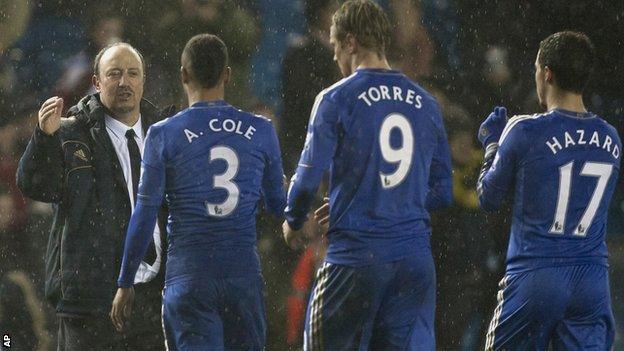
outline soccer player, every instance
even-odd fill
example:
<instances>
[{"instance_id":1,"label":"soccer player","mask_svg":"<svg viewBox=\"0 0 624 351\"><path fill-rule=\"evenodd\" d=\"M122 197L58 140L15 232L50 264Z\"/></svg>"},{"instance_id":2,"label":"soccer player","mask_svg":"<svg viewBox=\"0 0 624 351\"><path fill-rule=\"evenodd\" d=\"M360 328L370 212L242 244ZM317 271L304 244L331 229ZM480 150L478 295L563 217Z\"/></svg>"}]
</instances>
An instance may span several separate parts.
<instances>
[{"instance_id":1,"label":"soccer player","mask_svg":"<svg viewBox=\"0 0 624 351\"><path fill-rule=\"evenodd\" d=\"M514 187L514 207L506 273L500 284L498 302L487 335L485 350L545 350L551 345L554 350L609 350L614 339L614 326L609 289L605 235L608 206L618 177L622 146L616 130L601 118L586 110L582 98L594 61L594 49L588 37L581 33L565 31L553 34L541 42L535 63L535 81L539 102L548 111L541 114L518 116L507 121L505 108L496 108L481 126L478 137L486 149L484 165L478 184L479 205L486 210L496 210L508 191Z\"/></svg>"},{"instance_id":2,"label":"soccer player","mask_svg":"<svg viewBox=\"0 0 624 351\"><path fill-rule=\"evenodd\" d=\"M263 350L266 326L263 299L263 283L256 246L255 218L258 202L262 197L269 212L282 216L285 205L282 164L276 132L268 119L236 109L224 101L224 87L230 76L226 46L217 36L201 33L188 41L181 56L181 78L190 107L150 128L147 136L137 206L130 221L118 284L119 288L110 315L116 327L121 328L132 305L132 278L147 246L150 230L154 225L158 207L164 195L169 208L168 233L169 246L163 302L163 324L168 350Z\"/></svg>"},{"instance_id":3,"label":"soccer player","mask_svg":"<svg viewBox=\"0 0 624 351\"><path fill-rule=\"evenodd\" d=\"M325 262L319 270L308 308L304 336L304 350L434 350L435 271L429 241L430 233L428 209L449 204L452 199L451 169L448 144L438 102L427 92L400 72L391 69L386 59L385 52L390 37L388 20L382 9L372 1L347 1L334 13L330 33L330 41L334 49L334 58L345 78L319 93L311 113L306 143L290 188L283 231L287 243L294 247L303 240L302 226L324 172L330 168L329 224L328 235L329 245Z\"/></svg>"}]
</instances>

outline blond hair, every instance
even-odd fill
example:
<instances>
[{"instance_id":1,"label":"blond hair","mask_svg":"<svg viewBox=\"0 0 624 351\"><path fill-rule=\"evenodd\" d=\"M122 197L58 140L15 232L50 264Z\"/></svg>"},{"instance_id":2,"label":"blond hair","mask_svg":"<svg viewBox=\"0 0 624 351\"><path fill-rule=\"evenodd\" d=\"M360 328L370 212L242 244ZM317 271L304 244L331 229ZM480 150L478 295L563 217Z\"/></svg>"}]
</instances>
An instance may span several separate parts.
<instances>
[{"instance_id":1,"label":"blond hair","mask_svg":"<svg viewBox=\"0 0 624 351\"><path fill-rule=\"evenodd\" d=\"M333 15L332 22L336 30L336 37L339 41L343 41L348 34L353 35L359 44L365 48L376 52L380 58L384 56L390 40L390 25L387 16L381 7L373 1L367 0L351 0L344 3Z\"/></svg>"}]
</instances>

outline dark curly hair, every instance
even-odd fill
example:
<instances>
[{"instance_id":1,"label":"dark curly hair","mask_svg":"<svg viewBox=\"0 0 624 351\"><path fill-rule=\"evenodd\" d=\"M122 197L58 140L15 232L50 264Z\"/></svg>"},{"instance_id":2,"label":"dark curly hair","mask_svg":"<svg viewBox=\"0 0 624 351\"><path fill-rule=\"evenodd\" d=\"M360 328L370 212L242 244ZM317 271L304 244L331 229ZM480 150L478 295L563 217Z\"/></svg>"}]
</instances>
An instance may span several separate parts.
<instances>
[{"instance_id":1,"label":"dark curly hair","mask_svg":"<svg viewBox=\"0 0 624 351\"><path fill-rule=\"evenodd\" d=\"M553 34L541 41L537 61L541 68L547 67L553 72L556 85L563 90L579 93L583 92L590 78L595 62L595 52L593 44L585 34L579 32L567 31L561 31Z\"/></svg>"}]
</instances>

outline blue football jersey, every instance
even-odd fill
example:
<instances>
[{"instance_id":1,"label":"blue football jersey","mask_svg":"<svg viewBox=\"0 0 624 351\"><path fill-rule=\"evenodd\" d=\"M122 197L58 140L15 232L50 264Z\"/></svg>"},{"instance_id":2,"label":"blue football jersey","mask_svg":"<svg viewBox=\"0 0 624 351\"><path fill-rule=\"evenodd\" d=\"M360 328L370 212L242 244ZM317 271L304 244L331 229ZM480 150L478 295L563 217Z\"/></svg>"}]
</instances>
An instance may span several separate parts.
<instances>
[{"instance_id":1,"label":"blue football jersey","mask_svg":"<svg viewBox=\"0 0 624 351\"><path fill-rule=\"evenodd\" d=\"M334 264L361 265L399 260L420 250L429 250L429 216L427 210L450 203L452 198L451 168L448 144L439 105L431 95L400 72L381 69L360 69L317 95L311 114L306 142L297 169L290 186L286 216L291 227L296 230L302 226L324 172L330 168L330 220L328 233L329 245L326 261Z\"/></svg>"},{"instance_id":2,"label":"blue football jersey","mask_svg":"<svg viewBox=\"0 0 624 351\"><path fill-rule=\"evenodd\" d=\"M515 117L509 120L499 142L499 147L491 167L485 175L479 185L480 204L485 209L493 210L498 208L509 189L514 189L513 215L510 240L507 256L507 271L512 273L540 267L587 263L606 264L607 254L605 239L608 206L618 178L620 166L621 141L615 129L593 113L578 113L556 109L547 113Z\"/></svg>"},{"instance_id":3,"label":"blue football jersey","mask_svg":"<svg viewBox=\"0 0 624 351\"><path fill-rule=\"evenodd\" d=\"M285 204L285 192L283 188L283 172L279 146L275 130L268 119L236 109L222 101L197 103L174 116L153 125L147 133L137 205L129 225L119 286L129 286L149 240L145 235L154 227L157 211L164 197L169 208L166 283L210 277L233 277L260 272L260 267L256 247L256 211L259 200L263 198L268 211L281 217Z\"/></svg>"}]
</instances>

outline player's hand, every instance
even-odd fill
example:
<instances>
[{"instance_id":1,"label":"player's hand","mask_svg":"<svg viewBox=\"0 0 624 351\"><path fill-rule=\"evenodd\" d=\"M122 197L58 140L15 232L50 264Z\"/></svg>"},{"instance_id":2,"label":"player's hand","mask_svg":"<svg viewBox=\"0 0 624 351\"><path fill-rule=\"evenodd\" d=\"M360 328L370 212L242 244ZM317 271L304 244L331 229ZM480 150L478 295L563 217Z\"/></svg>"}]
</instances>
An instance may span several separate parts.
<instances>
[{"instance_id":1,"label":"player's hand","mask_svg":"<svg viewBox=\"0 0 624 351\"><path fill-rule=\"evenodd\" d=\"M320 226L324 227L326 230L329 222L329 214L330 210L329 203L329 198L325 197L323 200L326 202L314 212L314 218Z\"/></svg>"},{"instance_id":2,"label":"player's hand","mask_svg":"<svg viewBox=\"0 0 624 351\"><path fill-rule=\"evenodd\" d=\"M486 119L481 125L479 129L478 136L479 141L482 143L483 147L487 147L489 144L498 142L502 134L507 122L507 111L505 107L500 107L496 106L494 110Z\"/></svg>"},{"instance_id":3,"label":"player's hand","mask_svg":"<svg viewBox=\"0 0 624 351\"><path fill-rule=\"evenodd\" d=\"M60 127L61 114L63 109L63 99L58 97L52 97L45 101L42 105L38 113L38 119L39 127L45 134L50 135L54 134Z\"/></svg>"},{"instance_id":4,"label":"player's hand","mask_svg":"<svg viewBox=\"0 0 624 351\"><path fill-rule=\"evenodd\" d=\"M282 226L283 234L284 239L287 245L292 249L299 249L304 247L306 242L306 236L304 230L301 229L296 231L291 228L287 221L284 221Z\"/></svg>"},{"instance_id":5,"label":"player's hand","mask_svg":"<svg viewBox=\"0 0 624 351\"><path fill-rule=\"evenodd\" d=\"M132 287L130 288L118 288L115 298L114 298L110 315L111 320L114 326L117 331L122 332L125 328L126 323L129 319L131 315L134 299L134 288Z\"/></svg>"}]
</instances>

